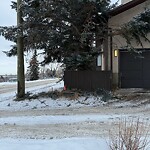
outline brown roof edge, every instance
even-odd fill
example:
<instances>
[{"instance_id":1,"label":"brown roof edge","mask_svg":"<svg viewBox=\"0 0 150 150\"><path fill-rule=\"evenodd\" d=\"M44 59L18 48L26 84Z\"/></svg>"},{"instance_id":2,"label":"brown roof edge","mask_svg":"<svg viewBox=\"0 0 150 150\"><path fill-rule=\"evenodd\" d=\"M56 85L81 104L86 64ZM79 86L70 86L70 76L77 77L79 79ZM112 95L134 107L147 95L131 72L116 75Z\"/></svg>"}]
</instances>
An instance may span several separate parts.
<instances>
[{"instance_id":1,"label":"brown roof edge","mask_svg":"<svg viewBox=\"0 0 150 150\"><path fill-rule=\"evenodd\" d=\"M123 12L136 6L148 0L133 0L123 5L121 5L115 8L109 12L110 17L113 16L117 15Z\"/></svg>"}]
</instances>

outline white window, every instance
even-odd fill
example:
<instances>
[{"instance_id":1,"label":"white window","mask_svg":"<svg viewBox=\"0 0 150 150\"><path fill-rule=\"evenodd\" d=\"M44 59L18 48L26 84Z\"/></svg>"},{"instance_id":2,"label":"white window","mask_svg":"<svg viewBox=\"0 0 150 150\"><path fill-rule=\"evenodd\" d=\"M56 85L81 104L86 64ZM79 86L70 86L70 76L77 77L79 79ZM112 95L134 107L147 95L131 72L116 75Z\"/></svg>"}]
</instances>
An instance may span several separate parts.
<instances>
[{"instance_id":1,"label":"white window","mask_svg":"<svg viewBox=\"0 0 150 150\"><path fill-rule=\"evenodd\" d=\"M102 66L102 55L100 55L102 54L98 55L97 60L97 66L100 66L98 67Z\"/></svg>"}]
</instances>

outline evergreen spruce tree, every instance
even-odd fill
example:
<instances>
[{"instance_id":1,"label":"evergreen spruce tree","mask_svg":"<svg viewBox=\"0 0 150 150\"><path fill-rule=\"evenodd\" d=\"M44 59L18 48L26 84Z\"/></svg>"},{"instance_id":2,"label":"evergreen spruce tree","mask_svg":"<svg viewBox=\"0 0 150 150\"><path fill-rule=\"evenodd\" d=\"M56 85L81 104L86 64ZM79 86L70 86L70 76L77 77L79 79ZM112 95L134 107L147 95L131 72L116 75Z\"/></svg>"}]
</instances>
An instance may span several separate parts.
<instances>
[{"instance_id":1,"label":"evergreen spruce tree","mask_svg":"<svg viewBox=\"0 0 150 150\"><path fill-rule=\"evenodd\" d=\"M41 63L46 64L55 61L65 63L67 69L72 70L88 70L93 68L92 64L95 59L99 54L101 50L100 47L97 50L93 45L95 40L95 36L100 37L99 41L101 45L107 36L107 29L108 11L113 8L110 4L110 0L62 0L24 0L21 6L23 11L23 18L24 40L24 51L29 51L33 49L41 49L45 51L43 53L45 60ZM4 27L0 28L2 34L6 39L15 41L15 33L17 32L17 28L13 26L14 27ZM15 46L6 54L10 56L16 54ZM16 8L16 3L13 3L13 8Z\"/></svg>"},{"instance_id":2,"label":"evergreen spruce tree","mask_svg":"<svg viewBox=\"0 0 150 150\"><path fill-rule=\"evenodd\" d=\"M101 51L101 47L104 43L105 39L112 35L108 34L108 20L110 13L110 10L115 7L110 5L110 0L22 0L22 6L21 4L23 22L22 24L24 36L24 51L28 51L35 49L39 50L43 49L44 62L43 60L42 64L47 64L55 61L64 63L68 70L89 70L93 68L93 62L97 57ZM150 16L150 12L148 8L146 10L118 29L111 32L113 34L116 32L118 33L126 39L127 49L133 49L131 42L134 38L141 46L143 37L145 40L150 42L147 38L147 34L150 33L150 22L149 24ZM13 26L11 27L0 27L0 35L4 36L8 40L12 41L16 43L16 36L18 31L19 31L17 27ZM17 53L15 44L10 51L5 53L9 56L16 55ZM16 9L17 4L13 1L12 8ZM100 43L94 45L100 45L97 47L92 46L95 41Z\"/></svg>"},{"instance_id":3,"label":"evergreen spruce tree","mask_svg":"<svg viewBox=\"0 0 150 150\"><path fill-rule=\"evenodd\" d=\"M30 61L28 69L28 77L30 81L37 80L39 79L39 63L37 59L37 52L35 49L34 52L33 56Z\"/></svg>"}]
</instances>

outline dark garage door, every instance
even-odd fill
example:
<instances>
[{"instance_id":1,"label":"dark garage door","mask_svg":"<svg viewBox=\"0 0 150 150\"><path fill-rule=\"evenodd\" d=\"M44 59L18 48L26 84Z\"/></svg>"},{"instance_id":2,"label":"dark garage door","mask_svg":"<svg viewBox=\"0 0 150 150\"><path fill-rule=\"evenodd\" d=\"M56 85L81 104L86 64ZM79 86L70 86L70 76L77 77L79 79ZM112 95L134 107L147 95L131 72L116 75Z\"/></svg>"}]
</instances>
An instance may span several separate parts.
<instances>
[{"instance_id":1,"label":"dark garage door","mask_svg":"<svg viewBox=\"0 0 150 150\"><path fill-rule=\"evenodd\" d=\"M120 77L121 87L124 88L150 88L150 51L144 52L143 52L141 56L144 58L142 58L136 57L136 56L124 51L120 51Z\"/></svg>"}]
</instances>

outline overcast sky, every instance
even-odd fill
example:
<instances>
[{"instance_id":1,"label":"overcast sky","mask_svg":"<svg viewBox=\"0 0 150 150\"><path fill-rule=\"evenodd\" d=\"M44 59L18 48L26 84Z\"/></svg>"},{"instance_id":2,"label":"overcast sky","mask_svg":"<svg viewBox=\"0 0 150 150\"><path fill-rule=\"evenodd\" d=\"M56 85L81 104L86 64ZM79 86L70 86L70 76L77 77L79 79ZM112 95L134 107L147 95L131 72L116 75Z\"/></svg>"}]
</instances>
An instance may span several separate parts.
<instances>
[{"instance_id":1,"label":"overcast sky","mask_svg":"<svg viewBox=\"0 0 150 150\"><path fill-rule=\"evenodd\" d=\"M16 74L17 72L17 61L16 57L12 57L10 58L5 55L2 51L6 50L6 51L10 49L10 47L13 43L10 42L5 40L3 37L0 37L0 75L11 74ZM0 26L3 26L16 25L16 13L15 11L11 9L10 5L12 0L1 0L0 9ZM118 0L112 0L113 3L117 1ZM13 0L15 1L17 0Z\"/></svg>"}]
</instances>

